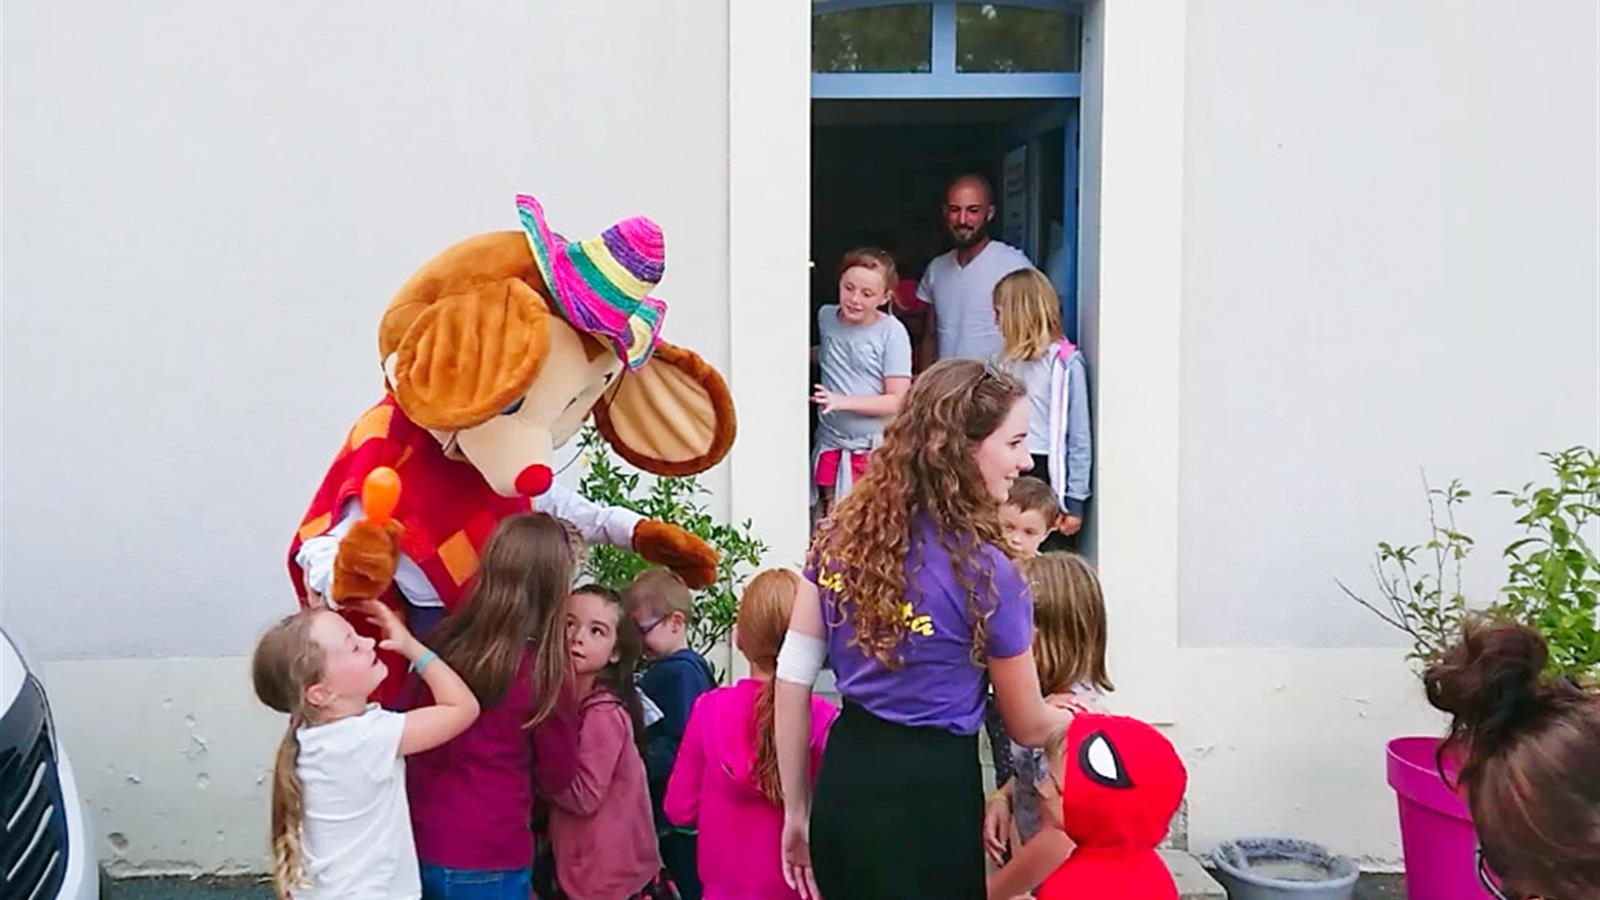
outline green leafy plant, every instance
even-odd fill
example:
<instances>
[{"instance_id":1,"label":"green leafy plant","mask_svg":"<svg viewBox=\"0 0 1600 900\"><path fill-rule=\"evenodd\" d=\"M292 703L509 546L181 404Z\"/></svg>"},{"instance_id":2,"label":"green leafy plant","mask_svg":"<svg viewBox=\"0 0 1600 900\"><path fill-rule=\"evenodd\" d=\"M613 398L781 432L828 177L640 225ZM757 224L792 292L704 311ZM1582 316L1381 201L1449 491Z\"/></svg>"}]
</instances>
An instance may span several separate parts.
<instances>
[{"instance_id":1,"label":"green leafy plant","mask_svg":"<svg viewBox=\"0 0 1600 900\"><path fill-rule=\"evenodd\" d=\"M690 646L703 655L729 636L737 611L738 594L759 565L768 545L752 534L752 523L731 524L717 520L706 508L701 499L710 492L693 477L648 477L614 459L609 447L594 428L588 426L579 437L585 467L578 490L585 497L602 504L625 507L647 517L678 526L704 540L719 552L716 582L695 596L695 614L690 631ZM594 545L585 556L583 578L619 590L650 564L630 550L608 545Z\"/></svg>"},{"instance_id":2,"label":"green leafy plant","mask_svg":"<svg viewBox=\"0 0 1600 900\"><path fill-rule=\"evenodd\" d=\"M1549 465L1555 482L1545 485L1525 484L1520 491L1497 491L1496 496L1508 498L1526 534L1506 547L1502 555L1508 561L1507 582L1498 598L1481 611L1490 616L1520 621L1539 631L1550 645L1550 671L1588 684L1600 679L1600 560L1582 533L1600 514L1600 453L1591 448L1577 447L1541 455ZM1475 543L1456 527L1455 509L1472 494L1454 479L1443 489L1431 488L1424 477L1429 509L1430 538L1419 546L1380 541L1374 555L1373 573L1382 604L1365 599L1342 582L1336 582L1346 595L1413 639L1408 659L1423 667L1435 660L1457 639L1463 620L1477 611L1467 605L1461 588L1461 567Z\"/></svg>"},{"instance_id":3,"label":"green leafy plant","mask_svg":"<svg viewBox=\"0 0 1600 900\"><path fill-rule=\"evenodd\" d=\"M1461 586L1462 563L1474 547L1473 539L1457 530L1454 510L1472 494L1454 479L1444 489L1430 487L1424 473L1423 482L1427 500L1430 537L1425 544L1411 545L1379 541L1371 569L1384 605L1370 602L1340 581L1335 580L1345 594L1389 624L1411 636L1413 645L1407 659L1423 666L1437 658L1453 642L1468 611ZM1444 524L1439 524L1439 503L1443 504Z\"/></svg>"},{"instance_id":4,"label":"green leafy plant","mask_svg":"<svg viewBox=\"0 0 1600 900\"><path fill-rule=\"evenodd\" d=\"M1501 606L1505 613L1538 629L1549 643L1554 670L1577 677L1593 677L1600 672L1600 561L1582 533L1588 524L1600 516L1600 454L1591 448L1574 447L1558 453L1543 453L1555 476L1555 484L1537 487L1528 482L1520 491L1498 491L1495 495L1509 498L1512 507L1523 514L1516 520L1528 534L1507 547L1503 554L1509 561L1509 579Z\"/></svg>"}]
</instances>

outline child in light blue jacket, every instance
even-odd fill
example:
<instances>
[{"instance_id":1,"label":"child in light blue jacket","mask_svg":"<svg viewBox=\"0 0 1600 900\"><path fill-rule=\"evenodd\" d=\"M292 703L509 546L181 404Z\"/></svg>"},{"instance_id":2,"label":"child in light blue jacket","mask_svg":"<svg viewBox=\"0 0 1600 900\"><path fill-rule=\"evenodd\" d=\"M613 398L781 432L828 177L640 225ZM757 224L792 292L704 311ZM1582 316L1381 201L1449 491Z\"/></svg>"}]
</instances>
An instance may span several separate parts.
<instances>
[{"instance_id":1,"label":"child in light blue jacket","mask_svg":"<svg viewBox=\"0 0 1600 900\"><path fill-rule=\"evenodd\" d=\"M1045 551L1073 545L1082 524L1090 491L1092 451L1086 368L1082 353L1064 336L1060 321L1059 299L1047 276L1035 268L1025 268L1003 277L994 288L994 308L1005 346L997 362L1026 384L1029 407L1029 429L1025 443L1035 462L1031 474L1048 482L1060 503L1062 514L1053 525L1057 535L1045 543Z\"/></svg>"}]
</instances>

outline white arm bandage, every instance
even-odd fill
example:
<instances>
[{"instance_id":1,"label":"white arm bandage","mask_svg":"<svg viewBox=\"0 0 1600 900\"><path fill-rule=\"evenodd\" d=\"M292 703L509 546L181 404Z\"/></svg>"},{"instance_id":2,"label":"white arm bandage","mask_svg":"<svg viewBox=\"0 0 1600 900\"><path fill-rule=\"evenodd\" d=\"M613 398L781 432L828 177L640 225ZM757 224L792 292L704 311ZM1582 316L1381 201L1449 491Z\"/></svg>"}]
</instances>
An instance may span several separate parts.
<instances>
[{"instance_id":1,"label":"white arm bandage","mask_svg":"<svg viewBox=\"0 0 1600 900\"><path fill-rule=\"evenodd\" d=\"M782 681L812 687L826 660L826 644L822 639L792 630L787 630L777 661L776 678Z\"/></svg>"}]
</instances>

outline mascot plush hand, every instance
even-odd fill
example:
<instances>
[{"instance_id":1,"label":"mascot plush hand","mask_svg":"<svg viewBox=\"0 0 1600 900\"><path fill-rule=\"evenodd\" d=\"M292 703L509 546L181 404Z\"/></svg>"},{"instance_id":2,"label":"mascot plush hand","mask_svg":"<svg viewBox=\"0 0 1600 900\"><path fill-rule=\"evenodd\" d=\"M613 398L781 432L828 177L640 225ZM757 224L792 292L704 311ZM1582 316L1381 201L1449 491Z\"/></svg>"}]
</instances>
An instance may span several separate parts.
<instances>
[{"instance_id":1,"label":"mascot plush hand","mask_svg":"<svg viewBox=\"0 0 1600 900\"><path fill-rule=\"evenodd\" d=\"M572 522L587 541L620 545L677 572L693 588L714 581L717 554L698 538L670 524L647 520L626 509L600 506L552 482L552 453L571 439L592 413L601 436L626 460L651 474L684 475L705 471L726 455L736 433L731 397L722 377L692 352L658 339L666 305L650 295L664 269L662 232L647 218L631 218L586 241L570 242L548 228L541 206L530 196L516 198L522 229L474 236L449 247L413 275L390 301L378 328L379 356L389 391L357 420L314 497L289 550L290 575L303 602L382 598L401 609L451 611L477 570L479 551L501 518L535 509ZM359 494L366 475L381 465L396 469L403 487L392 521L382 527L364 521Z\"/></svg>"},{"instance_id":2,"label":"mascot plush hand","mask_svg":"<svg viewBox=\"0 0 1600 900\"><path fill-rule=\"evenodd\" d=\"M1178 898L1176 887L1157 851L1180 804L1186 787L1186 772L1172 744L1153 727L1141 721L1121 716L1081 714L1070 724L1063 747L1060 826L1076 845L1070 858L1045 880L1035 895L1041 900L1124 897L1157 900Z\"/></svg>"}]
</instances>

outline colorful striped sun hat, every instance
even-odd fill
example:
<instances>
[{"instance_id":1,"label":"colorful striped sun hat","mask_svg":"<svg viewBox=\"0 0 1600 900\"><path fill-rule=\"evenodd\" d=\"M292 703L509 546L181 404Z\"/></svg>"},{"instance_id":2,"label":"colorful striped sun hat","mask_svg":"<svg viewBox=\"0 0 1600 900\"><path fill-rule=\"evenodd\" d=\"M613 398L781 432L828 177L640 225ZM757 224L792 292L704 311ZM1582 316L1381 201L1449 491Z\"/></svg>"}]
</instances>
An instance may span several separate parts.
<instances>
[{"instance_id":1,"label":"colorful striped sun hat","mask_svg":"<svg viewBox=\"0 0 1600 900\"><path fill-rule=\"evenodd\" d=\"M655 349L666 310L665 303L649 295L659 282L664 270L664 240L658 225L646 217L634 217L616 224L596 237L572 243L548 228L541 205L530 195L517 195L516 201L519 216L533 255L563 319L579 330L610 342L627 368L636 370L648 360Z\"/></svg>"}]
</instances>

